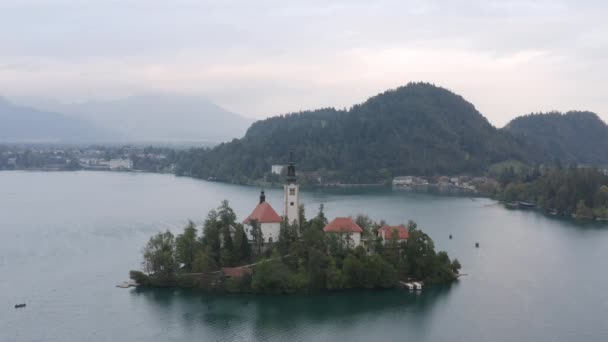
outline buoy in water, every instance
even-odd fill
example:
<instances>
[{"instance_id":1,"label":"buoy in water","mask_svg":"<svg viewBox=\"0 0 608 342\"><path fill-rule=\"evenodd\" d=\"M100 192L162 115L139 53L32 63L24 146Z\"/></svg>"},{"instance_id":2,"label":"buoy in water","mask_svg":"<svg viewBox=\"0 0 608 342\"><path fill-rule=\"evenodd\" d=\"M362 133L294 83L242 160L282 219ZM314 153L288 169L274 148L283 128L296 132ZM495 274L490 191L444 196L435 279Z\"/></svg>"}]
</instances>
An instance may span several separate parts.
<instances>
[{"instance_id":1,"label":"buoy in water","mask_svg":"<svg viewBox=\"0 0 608 342\"><path fill-rule=\"evenodd\" d=\"M479 248L479 242L476 242L475 245L476 248Z\"/></svg>"},{"instance_id":2,"label":"buoy in water","mask_svg":"<svg viewBox=\"0 0 608 342\"><path fill-rule=\"evenodd\" d=\"M16 304L15 307L16 308L22 308L26 307L26 304L24 303L20 304Z\"/></svg>"},{"instance_id":3,"label":"buoy in water","mask_svg":"<svg viewBox=\"0 0 608 342\"><path fill-rule=\"evenodd\" d=\"M450 234L449 237L449 239L452 239L452 234Z\"/></svg>"}]
</instances>

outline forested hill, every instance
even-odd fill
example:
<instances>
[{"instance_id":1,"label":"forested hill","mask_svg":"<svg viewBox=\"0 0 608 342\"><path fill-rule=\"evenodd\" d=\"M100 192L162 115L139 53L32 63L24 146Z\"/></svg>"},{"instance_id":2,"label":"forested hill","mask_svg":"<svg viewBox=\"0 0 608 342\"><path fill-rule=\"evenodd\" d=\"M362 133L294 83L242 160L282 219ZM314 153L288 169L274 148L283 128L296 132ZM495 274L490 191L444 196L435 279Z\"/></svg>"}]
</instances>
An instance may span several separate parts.
<instances>
[{"instance_id":1,"label":"forested hill","mask_svg":"<svg viewBox=\"0 0 608 342\"><path fill-rule=\"evenodd\" d=\"M592 164L601 165L608 165L608 127L595 113L587 112L572 111L564 114L558 112L531 114L519 117L511 121L503 130L507 131L539 149L545 154L566 163Z\"/></svg>"},{"instance_id":2,"label":"forested hill","mask_svg":"<svg viewBox=\"0 0 608 342\"><path fill-rule=\"evenodd\" d=\"M256 122L248 130L245 137L222 144L212 149L199 149L182 156L178 166L178 173L204 178L213 177L219 180L233 182L243 182L260 178L270 171L270 165L285 163L289 148L293 146L299 170L316 171L326 180L338 180L343 182L362 183L376 182L398 175L412 174L417 175L475 173L481 172L491 163L512 159L527 161L532 158L530 149L506 132L496 129L472 105L461 97L443 88L424 83L411 83L406 86L384 92L349 110L322 109L279 116Z\"/></svg>"}]
</instances>

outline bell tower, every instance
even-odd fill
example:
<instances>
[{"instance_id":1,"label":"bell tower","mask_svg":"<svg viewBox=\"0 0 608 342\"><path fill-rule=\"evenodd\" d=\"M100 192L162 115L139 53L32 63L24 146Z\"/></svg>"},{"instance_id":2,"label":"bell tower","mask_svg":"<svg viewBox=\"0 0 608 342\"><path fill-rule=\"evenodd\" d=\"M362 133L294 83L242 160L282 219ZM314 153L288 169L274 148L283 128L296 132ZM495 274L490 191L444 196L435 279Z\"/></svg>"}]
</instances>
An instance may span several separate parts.
<instances>
[{"instance_id":1,"label":"bell tower","mask_svg":"<svg viewBox=\"0 0 608 342\"><path fill-rule=\"evenodd\" d=\"M290 150L289 158L289 162L287 168L287 175L285 180L284 189L284 215L287 219L288 223L291 224L295 222L299 225L299 187L296 181L297 180L294 162L293 151L294 150Z\"/></svg>"}]
</instances>

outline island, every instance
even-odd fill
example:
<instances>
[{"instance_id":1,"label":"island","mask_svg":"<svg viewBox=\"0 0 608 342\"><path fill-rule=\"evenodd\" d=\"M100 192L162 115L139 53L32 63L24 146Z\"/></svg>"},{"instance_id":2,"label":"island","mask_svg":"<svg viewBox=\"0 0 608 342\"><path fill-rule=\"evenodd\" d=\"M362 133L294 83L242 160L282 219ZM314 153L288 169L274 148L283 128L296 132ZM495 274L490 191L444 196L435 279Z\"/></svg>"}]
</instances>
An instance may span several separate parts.
<instances>
[{"instance_id":1,"label":"island","mask_svg":"<svg viewBox=\"0 0 608 342\"><path fill-rule=\"evenodd\" d=\"M445 251L436 252L433 240L416 226L415 222L393 226L383 221L376 222L364 214L353 217L337 217L328 221L322 204L312 219L305 218L304 205L299 203L299 191L292 154L287 170L284 187L283 215L279 216L268 202L262 189L257 204L249 216L241 222L225 199L218 208L209 212L200 233L195 224L191 221L177 237L169 231L159 233L150 238L143 250L143 271L130 271L130 278L140 286L194 288L220 292L255 293L272 293L276 294L361 289L384 289L393 288L410 281L427 283L449 283L457 279L461 265L457 259L451 260Z\"/></svg>"}]
</instances>

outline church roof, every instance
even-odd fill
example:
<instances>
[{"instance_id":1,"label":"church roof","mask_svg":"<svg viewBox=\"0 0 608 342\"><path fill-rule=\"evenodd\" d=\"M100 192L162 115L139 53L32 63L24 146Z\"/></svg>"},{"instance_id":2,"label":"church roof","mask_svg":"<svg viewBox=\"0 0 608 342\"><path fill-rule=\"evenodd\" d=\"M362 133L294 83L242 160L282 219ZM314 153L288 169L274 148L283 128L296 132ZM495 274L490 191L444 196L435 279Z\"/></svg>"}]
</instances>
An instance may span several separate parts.
<instances>
[{"instance_id":1,"label":"church roof","mask_svg":"<svg viewBox=\"0 0 608 342\"><path fill-rule=\"evenodd\" d=\"M364 230L359 226L349 217L337 217L325 226L323 229L324 232L343 232L360 233Z\"/></svg>"},{"instance_id":2,"label":"church roof","mask_svg":"<svg viewBox=\"0 0 608 342\"><path fill-rule=\"evenodd\" d=\"M393 233L396 229L398 232L398 240L402 240L410 238L409 237L409 233L407 229L404 225L395 226L391 226L385 225L378 229L378 233L380 236L380 232L384 231L385 233L385 239L391 239L393 235Z\"/></svg>"},{"instance_id":3,"label":"church roof","mask_svg":"<svg viewBox=\"0 0 608 342\"><path fill-rule=\"evenodd\" d=\"M272 207L269 203L263 202L258 204L251 214L242 222L245 224L249 224L251 220L256 220L260 223L269 223L282 222L281 218Z\"/></svg>"}]
</instances>

